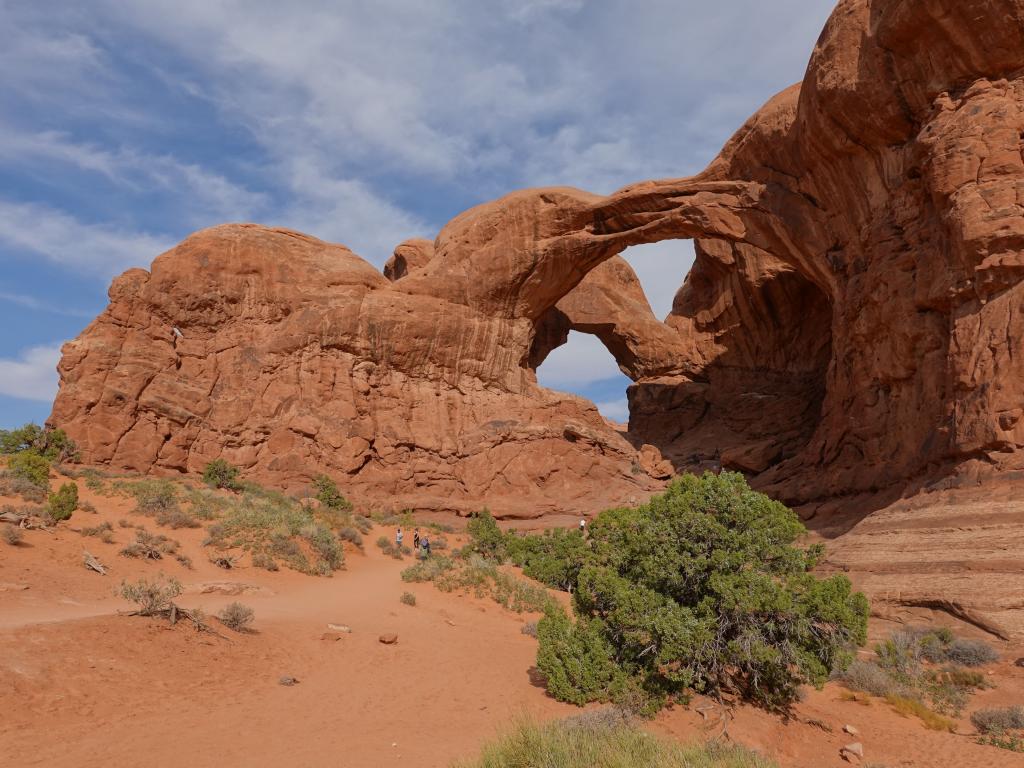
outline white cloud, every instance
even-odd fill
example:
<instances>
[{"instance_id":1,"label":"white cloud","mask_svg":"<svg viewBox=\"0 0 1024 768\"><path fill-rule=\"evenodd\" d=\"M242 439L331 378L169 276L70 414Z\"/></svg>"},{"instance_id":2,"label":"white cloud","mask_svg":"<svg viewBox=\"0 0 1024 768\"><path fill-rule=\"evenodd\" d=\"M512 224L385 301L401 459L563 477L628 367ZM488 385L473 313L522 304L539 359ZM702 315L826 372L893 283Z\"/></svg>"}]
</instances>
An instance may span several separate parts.
<instances>
[{"instance_id":1,"label":"white cloud","mask_svg":"<svg viewBox=\"0 0 1024 768\"><path fill-rule=\"evenodd\" d=\"M0 302L9 302L33 310L72 317L89 318L95 317L98 312L94 311L82 310L66 307L47 301L42 300L30 295L0 290Z\"/></svg>"},{"instance_id":2,"label":"white cloud","mask_svg":"<svg viewBox=\"0 0 1024 768\"><path fill-rule=\"evenodd\" d=\"M628 422L629 418L628 400L625 397L617 400L598 403L596 404L599 411L605 418L617 422L624 423Z\"/></svg>"},{"instance_id":3,"label":"white cloud","mask_svg":"<svg viewBox=\"0 0 1024 768\"><path fill-rule=\"evenodd\" d=\"M48 402L53 400L57 392L58 378L56 366L60 358L60 345L33 347L23 351L16 359L0 358L0 395L23 399Z\"/></svg>"},{"instance_id":4,"label":"white cloud","mask_svg":"<svg viewBox=\"0 0 1024 768\"><path fill-rule=\"evenodd\" d=\"M431 235L430 229L422 220L379 197L365 184L359 181L333 178L323 174L321 169L301 158L291 162L287 178L295 188L302 191L302 196L279 215L276 223L301 231L312 233L321 239L342 243L381 269L398 243L410 237Z\"/></svg>"},{"instance_id":5,"label":"white cloud","mask_svg":"<svg viewBox=\"0 0 1024 768\"><path fill-rule=\"evenodd\" d=\"M538 382L543 386L554 389L578 391L597 381L602 381L622 376L622 373L611 354L596 336L571 331L567 343L551 352L537 371Z\"/></svg>"},{"instance_id":6,"label":"white cloud","mask_svg":"<svg viewBox=\"0 0 1024 768\"><path fill-rule=\"evenodd\" d=\"M66 213L46 206L29 203L16 203L0 200L0 241L15 249L39 255L54 263L93 273L108 278L132 266L148 266L154 257L171 247L173 243L166 238L145 233L83 222Z\"/></svg>"},{"instance_id":7,"label":"white cloud","mask_svg":"<svg viewBox=\"0 0 1024 768\"><path fill-rule=\"evenodd\" d=\"M92 143L74 141L67 133L56 131L22 131L0 123L0 159L9 166L26 166L40 174L39 161L67 164L84 171L98 173L118 184L139 189L156 186L173 192L199 212L204 221L213 218L219 220L248 221L267 207L267 195L250 191L219 174L211 172L194 163L185 163L169 155L154 155L123 147L107 149Z\"/></svg>"},{"instance_id":8,"label":"white cloud","mask_svg":"<svg viewBox=\"0 0 1024 768\"><path fill-rule=\"evenodd\" d=\"M693 242L688 240L670 240L651 244L636 246L627 249L621 254L632 267L637 275L655 315L659 319L664 320L671 311L674 297L693 265L695 257Z\"/></svg>"}]
</instances>

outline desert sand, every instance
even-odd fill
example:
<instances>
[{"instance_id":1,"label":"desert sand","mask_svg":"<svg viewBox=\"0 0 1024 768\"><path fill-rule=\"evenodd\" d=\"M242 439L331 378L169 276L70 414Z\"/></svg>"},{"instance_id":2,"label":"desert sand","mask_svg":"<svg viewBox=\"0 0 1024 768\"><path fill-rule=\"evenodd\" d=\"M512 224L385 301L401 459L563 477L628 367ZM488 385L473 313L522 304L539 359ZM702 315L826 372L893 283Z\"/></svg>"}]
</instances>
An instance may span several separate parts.
<instances>
[{"instance_id":1,"label":"desert sand","mask_svg":"<svg viewBox=\"0 0 1024 768\"><path fill-rule=\"evenodd\" d=\"M193 571L170 559L151 564L117 556L132 531L117 527L118 519L153 523L132 513L133 500L94 495L80 482L81 497L95 505L98 513L79 512L52 532L30 530L21 546L0 548L0 754L10 766L231 765L266 766L448 766L453 759L469 757L517 717L561 718L579 711L550 699L531 673L537 642L519 630L536 615L511 613L486 599L439 592L430 584L403 584L399 572L410 563L385 557L372 543L383 528L369 534L365 551L349 548L346 568L330 579L244 567L225 572L210 563L201 543L203 530L162 531L178 539L195 564ZM1003 660L989 670L996 687L976 695L954 734L927 731L917 720L900 717L879 700L868 705L841 699L845 689L835 684L813 691L785 718L742 705L730 711L727 737L777 759L784 768L821 768L844 765L838 749L856 739L864 744L867 762L889 766L984 768L1019 765L1020 755L977 744L967 716L972 708L1019 702L1024 696L1024 669L1012 665L1024 648L999 642ZM228 640L160 620L117 615L133 606L112 593L119 581L161 572L180 578L186 590L177 603L212 613L236 599L256 610L255 632L240 635L221 628ZM698 697L687 707L670 708L645 727L681 740L705 739L721 733L722 708L699 714L710 703ZM114 544L80 536L75 529L107 521L114 525ZM86 548L112 569L107 577L86 570L80 562ZM882 636L895 625L876 620L872 634ZM414 608L398 602L404 590L417 596ZM378 642L385 632L399 635L394 646ZM352 633L331 632L329 623L348 625ZM848 723L861 731L855 739L841 730ZM298 679L296 686L280 685L282 675Z\"/></svg>"}]
</instances>

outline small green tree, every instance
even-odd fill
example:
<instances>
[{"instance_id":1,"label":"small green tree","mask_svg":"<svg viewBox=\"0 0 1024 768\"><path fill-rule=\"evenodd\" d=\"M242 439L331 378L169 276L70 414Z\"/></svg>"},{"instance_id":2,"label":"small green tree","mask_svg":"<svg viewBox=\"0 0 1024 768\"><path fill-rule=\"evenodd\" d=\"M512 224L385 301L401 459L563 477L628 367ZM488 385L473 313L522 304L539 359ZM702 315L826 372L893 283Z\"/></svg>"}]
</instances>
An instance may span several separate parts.
<instances>
[{"instance_id":1,"label":"small green tree","mask_svg":"<svg viewBox=\"0 0 1024 768\"><path fill-rule=\"evenodd\" d=\"M49 480L50 462L42 456L30 451L25 451L12 455L8 458L7 468L12 474L23 479L36 486L44 489L49 486Z\"/></svg>"},{"instance_id":2,"label":"small green tree","mask_svg":"<svg viewBox=\"0 0 1024 768\"><path fill-rule=\"evenodd\" d=\"M213 488L220 488L235 491L241 490L242 486L239 477L239 469L233 466L223 459L217 459L206 464L203 474L203 481Z\"/></svg>"},{"instance_id":3,"label":"small green tree","mask_svg":"<svg viewBox=\"0 0 1024 768\"><path fill-rule=\"evenodd\" d=\"M324 474L320 474L313 479L313 483L316 490L316 497L325 508L334 511L351 511L352 505L343 495L334 480Z\"/></svg>"},{"instance_id":4,"label":"small green tree","mask_svg":"<svg viewBox=\"0 0 1024 768\"><path fill-rule=\"evenodd\" d=\"M51 461L67 461L76 459L78 454L77 446L62 429L42 428L32 422L20 428L12 430L0 430L0 454L16 454L28 451L38 454Z\"/></svg>"},{"instance_id":5,"label":"small green tree","mask_svg":"<svg viewBox=\"0 0 1024 768\"><path fill-rule=\"evenodd\" d=\"M48 511L55 521L59 522L70 518L78 505L78 487L73 483L65 483L60 486L57 492L49 494L47 505Z\"/></svg>"},{"instance_id":6,"label":"small green tree","mask_svg":"<svg viewBox=\"0 0 1024 768\"><path fill-rule=\"evenodd\" d=\"M507 555L507 548L506 535L500 530L495 519L486 507L468 521L467 531L471 539L471 549L483 556L500 562L504 560Z\"/></svg>"},{"instance_id":7,"label":"small green tree","mask_svg":"<svg viewBox=\"0 0 1024 768\"><path fill-rule=\"evenodd\" d=\"M590 557L591 551L582 532L577 530L556 529L546 531L541 535L522 536L508 535L505 541L509 557L512 563L523 568L524 574L548 586L565 591L574 589L579 577L580 570Z\"/></svg>"},{"instance_id":8,"label":"small green tree","mask_svg":"<svg viewBox=\"0 0 1024 768\"><path fill-rule=\"evenodd\" d=\"M713 694L729 688L766 707L784 706L793 701L800 683L823 684L833 670L843 669L852 658L851 648L866 642L867 602L842 575L820 580L808 572L821 552L794 545L805 529L791 510L748 487L741 474L706 474L702 477L683 476L640 508L606 510L590 525L589 554L582 558L573 595L575 626L547 616L541 621L538 666L552 683L551 694L570 702L614 697L623 680L610 676L604 658L612 658L620 675L654 699L683 694L689 689ZM581 659L595 668L580 670ZM601 647L603 652L582 652Z\"/></svg>"}]
</instances>

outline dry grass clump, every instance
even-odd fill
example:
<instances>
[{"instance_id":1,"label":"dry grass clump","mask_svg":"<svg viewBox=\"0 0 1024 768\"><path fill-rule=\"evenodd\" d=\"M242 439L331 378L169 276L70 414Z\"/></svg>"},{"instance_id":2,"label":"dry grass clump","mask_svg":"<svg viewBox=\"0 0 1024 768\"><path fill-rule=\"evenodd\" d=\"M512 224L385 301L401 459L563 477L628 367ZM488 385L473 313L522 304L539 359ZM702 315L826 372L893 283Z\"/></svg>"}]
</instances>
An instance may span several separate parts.
<instances>
[{"instance_id":1,"label":"dry grass clump","mask_svg":"<svg viewBox=\"0 0 1024 768\"><path fill-rule=\"evenodd\" d=\"M412 607L416 606L417 601L415 595L407 591L399 597L400 602L404 604Z\"/></svg>"},{"instance_id":2,"label":"dry grass clump","mask_svg":"<svg viewBox=\"0 0 1024 768\"><path fill-rule=\"evenodd\" d=\"M113 543L114 539L113 532L113 526L108 522L104 522L96 526L88 527L83 527L80 531L81 535L85 536L98 538L105 543Z\"/></svg>"},{"instance_id":3,"label":"dry grass clump","mask_svg":"<svg viewBox=\"0 0 1024 768\"><path fill-rule=\"evenodd\" d=\"M945 731L953 733L956 726L954 722L931 710L921 700L891 694L885 698L895 712L906 717L915 716L930 730Z\"/></svg>"},{"instance_id":4,"label":"dry grass clump","mask_svg":"<svg viewBox=\"0 0 1024 768\"><path fill-rule=\"evenodd\" d=\"M350 542L361 549L363 546L363 537L359 530L353 526L344 526L338 533L338 535L341 540Z\"/></svg>"},{"instance_id":5,"label":"dry grass clump","mask_svg":"<svg viewBox=\"0 0 1024 768\"><path fill-rule=\"evenodd\" d=\"M663 740L641 730L628 722L609 723L598 718L584 722L579 720L559 721L541 725L527 721L520 721L504 736L484 749L477 759L456 763L456 768L629 768L642 766L646 768L772 768L775 764L741 747L713 744L686 746Z\"/></svg>"},{"instance_id":6,"label":"dry grass clump","mask_svg":"<svg viewBox=\"0 0 1024 768\"><path fill-rule=\"evenodd\" d=\"M969 667L992 661L999 656L990 646L980 641L958 639L946 628L909 628L895 633L875 647L875 661L856 661L837 678L849 688L883 698L899 713L919 717L929 729L946 730L951 723L944 715L959 716L976 690L989 687L990 683L981 672L955 665L954 661L966 662Z\"/></svg>"},{"instance_id":7,"label":"dry grass clump","mask_svg":"<svg viewBox=\"0 0 1024 768\"><path fill-rule=\"evenodd\" d=\"M413 551L404 545L399 548L398 544L386 535L382 535L376 540L376 545L380 548L383 553L395 559L401 560L403 557L411 555Z\"/></svg>"},{"instance_id":8,"label":"dry grass clump","mask_svg":"<svg viewBox=\"0 0 1024 768\"><path fill-rule=\"evenodd\" d=\"M175 578L167 578L163 574L151 580L144 577L135 582L122 581L118 593L122 597L137 604L138 608L137 613L142 616L152 616L168 609L173 605L173 600L181 594L183 585Z\"/></svg>"},{"instance_id":9,"label":"dry grass clump","mask_svg":"<svg viewBox=\"0 0 1024 768\"><path fill-rule=\"evenodd\" d=\"M402 579L408 582L433 582L438 589L444 592L465 590L479 597L489 597L502 606L516 612L543 612L549 608L557 608L557 604L544 587L532 582L517 578L501 570L495 563L473 553L466 560L437 555L420 561L402 572Z\"/></svg>"},{"instance_id":10,"label":"dry grass clump","mask_svg":"<svg viewBox=\"0 0 1024 768\"><path fill-rule=\"evenodd\" d=\"M532 621L522 625L520 630L522 634L535 638L538 638L538 622Z\"/></svg>"},{"instance_id":11,"label":"dry grass clump","mask_svg":"<svg viewBox=\"0 0 1024 768\"><path fill-rule=\"evenodd\" d=\"M981 734L1001 734L1007 731L1024 729L1024 706L1012 706L1004 708L992 708L982 709L972 713L970 718L973 725Z\"/></svg>"},{"instance_id":12,"label":"dry grass clump","mask_svg":"<svg viewBox=\"0 0 1024 768\"><path fill-rule=\"evenodd\" d=\"M164 555L172 555L178 552L180 543L161 534L153 534L143 529L137 529L135 541L123 548L119 553L123 556L140 559L157 560L162 559Z\"/></svg>"},{"instance_id":13,"label":"dry grass clump","mask_svg":"<svg viewBox=\"0 0 1024 768\"><path fill-rule=\"evenodd\" d=\"M236 632L241 632L246 631L254 620L254 613L253 609L238 602L233 602L219 612L217 615L218 620L228 628Z\"/></svg>"},{"instance_id":14,"label":"dry grass clump","mask_svg":"<svg viewBox=\"0 0 1024 768\"><path fill-rule=\"evenodd\" d=\"M0 535L7 544L13 546L19 545L23 539L23 533L22 529L11 524L4 524L2 528L0 528Z\"/></svg>"},{"instance_id":15,"label":"dry grass clump","mask_svg":"<svg viewBox=\"0 0 1024 768\"><path fill-rule=\"evenodd\" d=\"M344 551L340 540L333 530L315 516L314 511L279 493L248 485L240 496L231 498L223 509L221 519L208 527L208 536L204 544L220 550L240 549L259 559L261 566L271 571L270 560L274 560L274 567L280 562L293 569L307 574L328 576L344 566Z\"/></svg>"}]
</instances>

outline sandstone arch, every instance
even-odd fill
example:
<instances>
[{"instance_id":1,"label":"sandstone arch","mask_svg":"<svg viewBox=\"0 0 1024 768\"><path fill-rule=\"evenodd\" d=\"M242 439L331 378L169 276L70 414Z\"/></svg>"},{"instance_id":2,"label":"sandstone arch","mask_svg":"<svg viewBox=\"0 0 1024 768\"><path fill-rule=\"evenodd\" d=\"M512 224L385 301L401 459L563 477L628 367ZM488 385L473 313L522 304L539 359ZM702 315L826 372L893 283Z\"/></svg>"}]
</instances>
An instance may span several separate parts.
<instances>
[{"instance_id":1,"label":"sandstone arch","mask_svg":"<svg viewBox=\"0 0 1024 768\"><path fill-rule=\"evenodd\" d=\"M1024 465L1021 335L1024 164L1020 138L1024 129L1024 2L1020 0L842 0L818 41L803 83L774 97L741 128L704 172L692 178L642 182L605 197L567 188L521 191L465 212L445 226L434 241L402 244L385 278L349 251L291 232L235 224L198 233L155 261L150 272L135 270L114 281L109 308L63 353L61 389L51 417L82 444L86 459L147 471L194 471L220 454L264 479L288 486L322 470L341 475L352 495L387 505L468 510L486 503L500 513L528 515L593 508L624 501L658 487L658 477L635 472L641 445L654 442L678 469L723 464L740 467L787 502L804 503ZM532 371L569 323L601 335L631 377L631 442L609 429L589 403L538 388ZM618 254L629 246L680 237L697 241L697 261L665 324L629 303ZM184 330L185 340L173 342L171 326Z\"/></svg>"}]
</instances>

